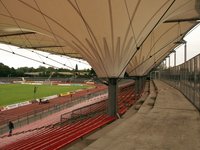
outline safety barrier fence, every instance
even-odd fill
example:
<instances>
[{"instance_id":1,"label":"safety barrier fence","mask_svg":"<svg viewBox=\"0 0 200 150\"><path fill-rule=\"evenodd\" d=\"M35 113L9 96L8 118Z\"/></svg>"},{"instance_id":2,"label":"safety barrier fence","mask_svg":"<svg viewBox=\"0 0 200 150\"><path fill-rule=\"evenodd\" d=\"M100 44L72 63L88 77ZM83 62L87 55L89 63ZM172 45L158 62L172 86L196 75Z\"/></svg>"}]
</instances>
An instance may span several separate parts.
<instances>
[{"instance_id":1,"label":"safety barrier fence","mask_svg":"<svg viewBox=\"0 0 200 150\"><path fill-rule=\"evenodd\" d=\"M82 83L88 80L90 80L90 78L68 78L64 77L62 78L56 77L52 77L51 76L50 81L57 81L64 82L68 82L70 81L72 83ZM9 82L18 81L22 81L22 77L0 77L0 82ZM25 77L24 79L27 81L46 81L50 79L47 77Z\"/></svg>"},{"instance_id":2,"label":"safety barrier fence","mask_svg":"<svg viewBox=\"0 0 200 150\"><path fill-rule=\"evenodd\" d=\"M86 118L93 116L100 113L106 113L106 100L102 100L102 101L94 103L95 104L92 104L76 109L71 112L62 114L60 120L60 122L68 122L66 123L76 121Z\"/></svg>"},{"instance_id":3,"label":"safety barrier fence","mask_svg":"<svg viewBox=\"0 0 200 150\"><path fill-rule=\"evenodd\" d=\"M88 94L77 98L73 98L69 101L65 102L66 103L57 104L48 108L42 109L36 111L28 112L30 113L25 113L22 115L20 115L16 116L16 118L12 120L15 126L15 128L17 128L33 122L39 120L52 114L58 112L62 110L73 106L87 100L98 96L103 95L107 93L107 90L103 90L98 92ZM4 133L8 132L8 129L7 124L8 120L3 121L5 122L1 122L0 129L0 135L4 134Z\"/></svg>"},{"instance_id":4,"label":"safety barrier fence","mask_svg":"<svg viewBox=\"0 0 200 150\"><path fill-rule=\"evenodd\" d=\"M163 80L172 86L176 88L184 94L199 111L200 111L200 55L197 55L197 56L193 58L178 66L173 67L163 70L160 71L160 79Z\"/></svg>"},{"instance_id":5,"label":"safety barrier fence","mask_svg":"<svg viewBox=\"0 0 200 150\"><path fill-rule=\"evenodd\" d=\"M28 113L23 114L25 115L17 116L13 121L15 125L16 128L20 127L33 122L41 119L47 116L60 111L64 109L68 108L72 106L80 103L86 100L103 95L107 93L108 92L107 89L106 90L102 90L98 92L94 93L91 93L78 98L73 98L72 96L72 100L68 101L64 103L55 105L48 108L43 109L35 111ZM107 112L105 104L106 106L105 99L104 102L100 102L100 104L97 103L97 105L102 106L94 110L97 110L97 112ZM6 132L8 132L8 129L7 124L4 123L3 125L0 125L0 135ZM97 108L96 107L96 105L92 105L88 110L88 108L78 109L78 112L80 109L80 113L85 109L89 111L91 111L91 115L96 114L92 112L93 110L93 107ZM125 84L123 83L121 87L121 83L119 87L121 89L122 89L127 86L131 83ZM73 115L75 115L77 118L77 113L74 112ZM131 84L134 88L134 83L132 83ZM80 115L80 117L84 116L85 115ZM8 122L7 120L6 123Z\"/></svg>"}]
</instances>

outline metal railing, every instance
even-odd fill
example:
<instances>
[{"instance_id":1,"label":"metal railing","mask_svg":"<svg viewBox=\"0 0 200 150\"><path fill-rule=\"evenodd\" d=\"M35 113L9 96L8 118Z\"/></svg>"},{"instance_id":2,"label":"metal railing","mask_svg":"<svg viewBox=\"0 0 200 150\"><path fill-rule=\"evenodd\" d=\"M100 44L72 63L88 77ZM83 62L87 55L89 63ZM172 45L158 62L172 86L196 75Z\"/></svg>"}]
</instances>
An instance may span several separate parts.
<instances>
[{"instance_id":1,"label":"metal railing","mask_svg":"<svg viewBox=\"0 0 200 150\"><path fill-rule=\"evenodd\" d=\"M95 104L92 104L76 109L71 112L65 113L61 115L60 122L68 122L77 121L82 119L88 117L101 113L106 113L106 107L107 109L106 105L107 101L106 100L102 100L102 101L94 103Z\"/></svg>"},{"instance_id":2,"label":"metal railing","mask_svg":"<svg viewBox=\"0 0 200 150\"><path fill-rule=\"evenodd\" d=\"M200 55L197 55L197 56L193 58L178 66L177 66L163 70L160 71L160 79L163 80L172 86L176 88L184 94L199 111L200 111Z\"/></svg>"},{"instance_id":3,"label":"metal railing","mask_svg":"<svg viewBox=\"0 0 200 150\"><path fill-rule=\"evenodd\" d=\"M80 103L86 100L96 97L100 95L102 95L108 92L107 90L104 90L97 92L86 95L76 98L77 97L73 98L72 96L72 100L64 103L57 104L48 108L44 108L36 111L32 111L28 113L24 113L26 114L16 116L16 118L12 120L15 126L15 128L18 128L23 126L27 124L29 124L35 121L39 120L52 114L60 111L64 109L68 108L72 106ZM0 135L4 134L4 133L8 132L8 129L7 124L8 120L1 124L0 129Z\"/></svg>"}]
</instances>

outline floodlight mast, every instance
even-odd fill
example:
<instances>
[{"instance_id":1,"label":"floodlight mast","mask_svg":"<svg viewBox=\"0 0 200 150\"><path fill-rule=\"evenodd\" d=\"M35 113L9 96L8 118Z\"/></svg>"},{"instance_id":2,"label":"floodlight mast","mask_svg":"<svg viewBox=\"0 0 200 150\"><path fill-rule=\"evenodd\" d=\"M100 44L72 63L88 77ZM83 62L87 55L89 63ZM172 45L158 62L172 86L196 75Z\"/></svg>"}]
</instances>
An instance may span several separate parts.
<instances>
[{"instance_id":1,"label":"floodlight mast","mask_svg":"<svg viewBox=\"0 0 200 150\"><path fill-rule=\"evenodd\" d=\"M179 44L184 44L184 62L188 61L187 60L187 41L186 41L183 39L177 42L174 43Z\"/></svg>"},{"instance_id":2,"label":"floodlight mast","mask_svg":"<svg viewBox=\"0 0 200 150\"><path fill-rule=\"evenodd\" d=\"M185 41L184 46L184 62L188 61L187 60L187 42L184 40Z\"/></svg>"},{"instance_id":3,"label":"floodlight mast","mask_svg":"<svg viewBox=\"0 0 200 150\"><path fill-rule=\"evenodd\" d=\"M176 51L174 49L174 66L176 66Z\"/></svg>"},{"instance_id":4,"label":"floodlight mast","mask_svg":"<svg viewBox=\"0 0 200 150\"><path fill-rule=\"evenodd\" d=\"M171 53L174 53L174 66L176 66L176 51L174 50L172 50Z\"/></svg>"}]
</instances>

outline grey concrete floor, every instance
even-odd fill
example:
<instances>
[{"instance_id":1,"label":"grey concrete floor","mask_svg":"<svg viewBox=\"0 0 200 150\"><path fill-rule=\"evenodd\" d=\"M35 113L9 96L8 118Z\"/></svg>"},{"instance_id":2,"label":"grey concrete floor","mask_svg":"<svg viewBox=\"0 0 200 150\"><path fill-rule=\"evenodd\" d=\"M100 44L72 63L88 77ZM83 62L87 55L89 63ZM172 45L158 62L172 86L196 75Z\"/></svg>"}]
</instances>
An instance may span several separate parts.
<instances>
[{"instance_id":1,"label":"grey concrete floor","mask_svg":"<svg viewBox=\"0 0 200 150\"><path fill-rule=\"evenodd\" d=\"M199 113L196 109L180 92L166 84L160 81L155 80L155 83L158 88L158 94L155 100L155 92L152 91L149 96L140 108L138 112L134 114L124 121L108 131L102 136L83 150L200 150L200 118Z\"/></svg>"}]
</instances>

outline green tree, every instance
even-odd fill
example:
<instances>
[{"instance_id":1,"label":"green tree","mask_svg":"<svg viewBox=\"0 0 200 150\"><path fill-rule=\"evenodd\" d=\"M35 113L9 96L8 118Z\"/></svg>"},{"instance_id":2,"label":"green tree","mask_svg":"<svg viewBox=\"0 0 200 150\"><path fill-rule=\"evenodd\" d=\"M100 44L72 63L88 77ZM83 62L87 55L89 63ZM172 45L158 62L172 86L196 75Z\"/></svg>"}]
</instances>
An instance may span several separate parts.
<instances>
[{"instance_id":1,"label":"green tree","mask_svg":"<svg viewBox=\"0 0 200 150\"><path fill-rule=\"evenodd\" d=\"M7 77L10 73L10 68L2 63L0 63L0 76L3 77Z\"/></svg>"},{"instance_id":2,"label":"green tree","mask_svg":"<svg viewBox=\"0 0 200 150\"><path fill-rule=\"evenodd\" d=\"M78 65L76 63L75 70L76 71L78 71Z\"/></svg>"},{"instance_id":3,"label":"green tree","mask_svg":"<svg viewBox=\"0 0 200 150\"><path fill-rule=\"evenodd\" d=\"M96 73L92 67L90 71L89 70L89 75L90 77L97 76Z\"/></svg>"}]
</instances>

